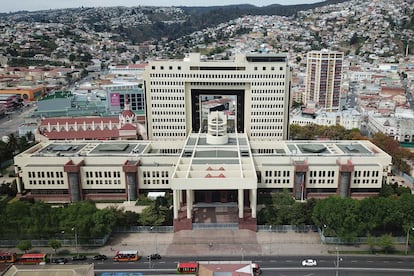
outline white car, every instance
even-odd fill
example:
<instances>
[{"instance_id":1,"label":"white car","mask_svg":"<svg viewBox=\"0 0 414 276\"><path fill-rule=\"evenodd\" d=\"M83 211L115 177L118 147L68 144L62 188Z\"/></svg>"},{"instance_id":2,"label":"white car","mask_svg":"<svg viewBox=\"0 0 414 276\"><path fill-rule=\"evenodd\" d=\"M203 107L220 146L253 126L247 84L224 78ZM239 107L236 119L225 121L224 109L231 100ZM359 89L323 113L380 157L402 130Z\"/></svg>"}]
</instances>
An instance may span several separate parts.
<instances>
[{"instance_id":1,"label":"white car","mask_svg":"<svg viewBox=\"0 0 414 276\"><path fill-rule=\"evenodd\" d=\"M312 259L307 259L302 261L302 266L317 266L317 261Z\"/></svg>"}]
</instances>

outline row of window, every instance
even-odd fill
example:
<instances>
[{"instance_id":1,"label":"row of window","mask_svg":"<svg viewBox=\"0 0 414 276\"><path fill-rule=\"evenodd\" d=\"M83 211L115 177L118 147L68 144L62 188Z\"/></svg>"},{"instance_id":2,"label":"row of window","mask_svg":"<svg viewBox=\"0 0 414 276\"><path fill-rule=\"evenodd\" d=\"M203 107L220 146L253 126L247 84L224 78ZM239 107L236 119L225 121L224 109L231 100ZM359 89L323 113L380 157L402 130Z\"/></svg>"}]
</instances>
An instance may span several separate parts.
<instances>
[{"instance_id":1,"label":"row of window","mask_svg":"<svg viewBox=\"0 0 414 276\"><path fill-rule=\"evenodd\" d=\"M183 103L152 103L152 108L180 108L184 109L185 107Z\"/></svg>"},{"instance_id":2,"label":"row of window","mask_svg":"<svg viewBox=\"0 0 414 276\"><path fill-rule=\"evenodd\" d=\"M148 179L144 179L143 183L144 185L157 184L162 184L166 185L169 184L169 180L167 179L151 179L153 180Z\"/></svg>"},{"instance_id":3,"label":"row of window","mask_svg":"<svg viewBox=\"0 0 414 276\"><path fill-rule=\"evenodd\" d=\"M264 183L267 184L288 184L289 182L289 180L287 179L265 179Z\"/></svg>"},{"instance_id":4,"label":"row of window","mask_svg":"<svg viewBox=\"0 0 414 276\"><path fill-rule=\"evenodd\" d=\"M256 101L260 102L267 101L279 101L284 102L285 98L285 97L266 96L254 96L251 98L253 103L253 101Z\"/></svg>"},{"instance_id":5,"label":"row of window","mask_svg":"<svg viewBox=\"0 0 414 276\"><path fill-rule=\"evenodd\" d=\"M167 177L168 179L169 175L169 172L167 171L143 171L143 177L146 178L153 177L153 178L157 177L157 178L161 176L162 177Z\"/></svg>"},{"instance_id":6,"label":"row of window","mask_svg":"<svg viewBox=\"0 0 414 276\"><path fill-rule=\"evenodd\" d=\"M176 154L181 152L181 149L160 149L160 153L163 154Z\"/></svg>"},{"instance_id":7,"label":"row of window","mask_svg":"<svg viewBox=\"0 0 414 276\"><path fill-rule=\"evenodd\" d=\"M336 180L332 179L309 179L309 184L334 184ZM290 182L290 180L288 179L284 179L278 178L276 179L265 179L264 182L266 184L289 184ZM378 184L380 180L376 179L364 179L362 180L358 179L354 179L353 182L355 184Z\"/></svg>"},{"instance_id":8,"label":"row of window","mask_svg":"<svg viewBox=\"0 0 414 276\"><path fill-rule=\"evenodd\" d=\"M39 171L37 172L31 171L28 172L28 177L31 178L46 178L44 177L51 178L63 178L63 172L59 171L55 172L56 171Z\"/></svg>"},{"instance_id":9,"label":"row of window","mask_svg":"<svg viewBox=\"0 0 414 276\"><path fill-rule=\"evenodd\" d=\"M172 122L181 123L179 122L184 123L186 121L185 118L178 118L172 117L168 117L166 118L153 118L152 121L154 123L163 122L167 122L174 123Z\"/></svg>"},{"instance_id":10,"label":"row of window","mask_svg":"<svg viewBox=\"0 0 414 276\"><path fill-rule=\"evenodd\" d=\"M185 101L184 96L163 96L151 95L151 100L154 101ZM176 89L169 89L165 91L153 91L156 90L158 89L155 89L151 91L153 92L151 93L160 92L165 92L172 93L176 92L174 90ZM180 92L182 91L177 91Z\"/></svg>"},{"instance_id":11,"label":"row of window","mask_svg":"<svg viewBox=\"0 0 414 276\"><path fill-rule=\"evenodd\" d=\"M283 119L281 118L251 118L251 123L265 123L263 122L272 123L279 123L283 122Z\"/></svg>"},{"instance_id":12,"label":"row of window","mask_svg":"<svg viewBox=\"0 0 414 276\"><path fill-rule=\"evenodd\" d=\"M167 74L161 73L151 73L149 78L168 78L189 79L193 78L200 79L216 79L214 78L223 79L242 79L273 78L271 79L280 78L285 78L285 74L247 74L225 73L220 73L212 74L214 73L206 74L208 73L203 74L199 73L193 74L183 74L165 73ZM283 67L279 67L280 72L284 70ZM258 67L254 67L254 71L258 71ZM266 71L266 67L262 67L263 71ZM270 68L273 72L275 69L275 67Z\"/></svg>"},{"instance_id":13,"label":"row of window","mask_svg":"<svg viewBox=\"0 0 414 276\"><path fill-rule=\"evenodd\" d=\"M184 82L180 81L150 81L150 85L153 86L183 86L184 84Z\"/></svg>"},{"instance_id":14,"label":"row of window","mask_svg":"<svg viewBox=\"0 0 414 276\"><path fill-rule=\"evenodd\" d=\"M185 115L185 111L181 111L175 110L174 111L170 110L152 110L152 114L155 115L172 115L176 116L183 115L183 116Z\"/></svg>"},{"instance_id":15,"label":"row of window","mask_svg":"<svg viewBox=\"0 0 414 276\"><path fill-rule=\"evenodd\" d=\"M251 116L262 116L260 117L267 116L283 116L284 114L284 112L280 111L252 111L251 114Z\"/></svg>"},{"instance_id":16,"label":"row of window","mask_svg":"<svg viewBox=\"0 0 414 276\"><path fill-rule=\"evenodd\" d=\"M271 176L278 177L290 177L290 171L285 171L287 170L281 171L268 171L266 169L265 173L265 176L268 177L273 177Z\"/></svg>"},{"instance_id":17,"label":"row of window","mask_svg":"<svg viewBox=\"0 0 414 276\"><path fill-rule=\"evenodd\" d=\"M251 133L251 136L254 137L280 137L278 138L282 137L282 133L268 133L270 132L259 133L255 132L257 133Z\"/></svg>"},{"instance_id":18,"label":"row of window","mask_svg":"<svg viewBox=\"0 0 414 276\"><path fill-rule=\"evenodd\" d=\"M270 108L275 109L273 108L283 109L284 107L284 105L282 104L266 104L260 103L262 104L253 104L252 103L251 108L255 109L257 108L266 109L264 108L268 109L272 109Z\"/></svg>"},{"instance_id":19,"label":"row of window","mask_svg":"<svg viewBox=\"0 0 414 276\"><path fill-rule=\"evenodd\" d=\"M87 171L85 172L86 178L103 178L101 177L110 178L119 178L121 177L121 173L118 171Z\"/></svg>"},{"instance_id":20,"label":"row of window","mask_svg":"<svg viewBox=\"0 0 414 276\"><path fill-rule=\"evenodd\" d=\"M379 175L379 171L369 171L366 170L362 171L354 171L354 178L363 177L378 177Z\"/></svg>"},{"instance_id":21,"label":"row of window","mask_svg":"<svg viewBox=\"0 0 414 276\"><path fill-rule=\"evenodd\" d=\"M335 171L333 170L325 170L321 171L311 170L309 172L309 177L334 177L335 175Z\"/></svg>"},{"instance_id":22,"label":"row of window","mask_svg":"<svg viewBox=\"0 0 414 276\"><path fill-rule=\"evenodd\" d=\"M275 94L279 94L283 95L285 94L285 90L283 89L253 89L252 91L252 95L259 94L270 94L274 95Z\"/></svg>"},{"instance_id":23,"label":"row of window","mask_svg":"<svg viewBox=\"0 0 414 276\"><path fill-rule=\"evenodd\" d=\"M152 134L154 135L152 136L157 137L186 137L186 133L185 132L181 133L158 133L156 132Z\"/></svg>"},{"instance_id":24,"label":"row of window","mask_svg":"<svg viewBox=\"0 0 414 276\"><path fill-rule=\"evenodd\" d=\"M251 125L251 130L282 130L283 128L283 126L277 125L253 125L252 127Z\"/></svg>"},{"instance_id":25,"label":"row of window","mask_svg":"<svg viewBox=\"0 0 414 276\"><path fill-rule=\"evenodd\" d=\"M185 130L185 125L153 125L153 130Z\"/></svg>"},{"instance_id":26,"label":"row of window","mask_svg":"<svg viewBox=\"0 0 414 276\"><path fill-rule=\"evenodd\" d=\"M201 86L205 86L209 87L212 86L223 86L240 87L245 87L245 83L231 82L191 82L190 84L192 87L197 86L197 87Z\"/></svg>"},{"instance_id":27,"label":"row of window","mask_svg":"<svg viewBox=\"0 0 414 276\"><path fill-rule=\"evenodd\" d=\"M251 114L252 117L259 116L261 116L257 119L260 119L267 116L271 116L271 117L275 116L279 116L279 117L284 115L285 114L284 110L273 110L271 111L252 111Z\"/></svg>"},{"instance_id":28,"label":"row of window","mask_svg":"<svg viewBox=\"0 0 414 276\"><path fill-rule=\"evenodd\" d=\"M64 184L64 180L56 180L50 179L52 180L29 180L29 185L56 185L62 185Z\"/></svg>"},{"instance_id":29,"label":"row of window","mask_svg":"<svg viewBox=\"0 0 414 276\"><path fill-rule=\"evenodd\" d=\"M87 185L113 185L111 184L119 185L121 184L121 180L119 179L106 179L102 180L102 179L97 180L93 180L87 179L86 182Z\"/></svg>"},{"instance_id":30,"label":"row of window","mask_svg":"<svg viewBox=\"0 0 414 276\"><path fill-rule=\"evenodd\" d=\"M272 86L270 87L279 86L284 86L285 84L285 82L252 82L252 86Z\"/></svg>"},{"instance_id":31,"label":"row of window","mask_svg":"<svg viewBox=\"0 0 414 276\"><path fill-rule=\"evenodd\" d=\"M334 183L334 179L309 179L309 184L332 184Z\"/></svg>"},{"instance_id":32,"label":"row of window","mask_svg":"<svg viewBox=\"0 0 414 276\"><path fill-rule=\"evenodd\" d=\"M378 182L378 179L354 179L353 182L355 184L371 184L369 183L374 184L378 184L379 180Z\"/></svg>"}]
</instances>

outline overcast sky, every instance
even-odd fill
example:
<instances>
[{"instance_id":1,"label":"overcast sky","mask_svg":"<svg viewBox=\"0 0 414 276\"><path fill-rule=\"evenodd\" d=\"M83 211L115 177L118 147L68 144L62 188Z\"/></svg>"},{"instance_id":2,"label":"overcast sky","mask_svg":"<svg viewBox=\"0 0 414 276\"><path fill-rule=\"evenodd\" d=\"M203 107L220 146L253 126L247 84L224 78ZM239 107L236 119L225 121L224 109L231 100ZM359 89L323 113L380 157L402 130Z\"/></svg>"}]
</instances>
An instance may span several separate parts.
<instances>
[{"instance_id":1,"label":"overcast sky","mask_svg":"<svg viewBox=\"0 0 414 276\"><path fill-rule=\"evenodd\" d=\"M128 6L126 7L143 5L152 6L207 6L223 5L238 4L252 4L256 6L264 6L272 4L276 4L289 5L320 2L324 0L246 0L207 0L209 1L201 0L4 0L0 5L0 12L9 12L25 10L31 11L38 10L79 7L83 6L85 7L108 6Z\"/></svg>"}]
</instances>

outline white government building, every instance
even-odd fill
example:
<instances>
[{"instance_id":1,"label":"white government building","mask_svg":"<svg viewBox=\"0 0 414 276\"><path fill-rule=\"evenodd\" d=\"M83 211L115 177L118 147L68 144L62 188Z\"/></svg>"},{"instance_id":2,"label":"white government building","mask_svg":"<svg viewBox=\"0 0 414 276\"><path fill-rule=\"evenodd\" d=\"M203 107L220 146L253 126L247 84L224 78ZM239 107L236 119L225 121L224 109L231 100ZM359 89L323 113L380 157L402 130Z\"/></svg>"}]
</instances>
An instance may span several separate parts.
<instances>
[{"instance_id":1,"label":"white government building","mask_svg":"<svg viewBox=\"0 0 414 276\"><path fill-rule=\"evenodd\" d=\"M377 194L390 171L391 157L369 141L287 141L290 85L290 72L286 56L265 54L255 55L239 55L232 61L203 61L198 54L190 54L187 59L170 61L159 60L149 62L144 74L146 95L148 140L78 141L43 141L15 157L18 188L20 194L51 202L74 202L86 199L98 200L115 199L135 201L139 195L151 192L173 192L174 230L192 229L199 206L237 209L236 222L241 229L256 230L257 198L287 188L297 200L305 200L312 197L320 198L335 194L345 197L362 197Z\"/></svg>"}]
</instances>

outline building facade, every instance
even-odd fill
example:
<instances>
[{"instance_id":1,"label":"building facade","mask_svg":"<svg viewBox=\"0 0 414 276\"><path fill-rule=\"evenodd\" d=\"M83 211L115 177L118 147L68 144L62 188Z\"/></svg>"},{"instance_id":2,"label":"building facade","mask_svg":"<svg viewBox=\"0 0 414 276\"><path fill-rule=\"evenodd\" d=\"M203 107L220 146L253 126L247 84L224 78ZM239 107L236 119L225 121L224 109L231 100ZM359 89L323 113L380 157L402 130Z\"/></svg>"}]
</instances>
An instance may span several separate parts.
<instances>
[{"instance_id":1,"label":"building facade","mask_svg":"<svg viewBox=\"0 0 414 276\"><path fill-rule=\"evenodd\" d=\"M305 200L312 197L321 198L336 194L345 197L364 197L377 194L391 169L391 157L369 141L250 141L246 133L228 133L228 141L224 144L208 144L207 133L191 133L185 141L147 141L139 140L109 141L49 141L41 142L15 157L18 193L27 195L49 202L74 202L82 200L126 200L135 201L140 194L156 191L172 192L174 205L174 225L176 230L191 229L195 210L200 204L231 206L237 209L239 228L256 229L257 200L258 194L277 192L287 188L297 200Z\"/></svg>"},{"instance_id":2,"label":"building facade","mask_svg":"<svg viewBox=\"0 0 414 276\"><path fill-rule=\"evenodd\" d=\"M319 51L312 51L307 54L307 60L305 94L305 104L314 103L320 107L326 109L326 111L336 111L340 109L340 93L342 73L342 69L344 54L341 52L325 50Z\"/></svg>"},{"instance_id":3,"label":"building facade","mask_svg":"<svg viewBox=\"0 0 414 276\"><path fill-rule=\"evenodd\" d=\"M150 140L185 140L190 132L206 131L207 119L203 114L203 102L208 102L214 99L223 98L230 99L231 105L223 106L212 110L225 110L229 113L233 113L233 119L229 124L229 131L244 132L252 139L267 140L283 140L288 138L290 86L290 72L286 55L237 55L234 60L224 61L203 61L198 53L193 53L183 60L164 60L150 61L144 74L147 110L147 131Z\"/></svg>"},{"instance_id":4,"label":"building facade","mask_svg":"<svg viewBox=\"0 0 414 276\"><path fill-rule=\"evenodd\" d=\"M287 141L290 85L289 69L285 55L239 55L232 61L203 61L195 54L182 61L150 61L145 74L147 125L150 140L95 141L43 141L15 157L18 193L51 202L74 202L87 199L95 200L116 199L135 201L139 195L151 192L170 192L173 197L174 230L192 229L202 207L220 208L220 212L235 210L235 223L241 229L257 230L257 199L259 195L269 194L287 189L295 199L301 201L313 197L320 198L336 194L345 197L363 197L377 194L390 171L391 157L368 141Z\"/></svg>"},{"instance_id":5,"label":"building facade","mask_svg":"<svg viewBox=\"0 0 414 276\"><path fill-rule=\"evenodd\" d=\"M144 89L140 87L143 85L131 82L124 82L122 83L117 83L103 86L106 92L106 97L108 112L109 114L114 115L118 114L125 109L125 103L127 98L130 105L130 109L137 115L140 123L145 123L145 96Z\"/></svg>"}]
</instances>

